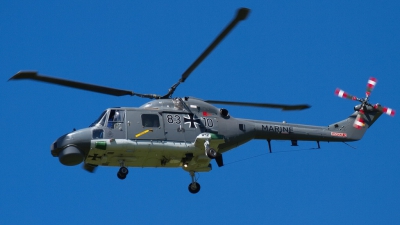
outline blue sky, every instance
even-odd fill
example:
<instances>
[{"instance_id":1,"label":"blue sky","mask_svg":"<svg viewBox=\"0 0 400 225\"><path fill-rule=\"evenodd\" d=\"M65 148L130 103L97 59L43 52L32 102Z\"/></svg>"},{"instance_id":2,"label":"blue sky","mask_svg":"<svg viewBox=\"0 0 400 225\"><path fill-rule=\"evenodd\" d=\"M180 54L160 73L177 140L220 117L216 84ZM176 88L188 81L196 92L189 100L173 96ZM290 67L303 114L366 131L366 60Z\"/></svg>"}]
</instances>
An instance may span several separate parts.
<instances>
[{"instance_id":1,"label":"blue sky","mask_svg":"<svg viewBox=\"0 0 400 225\"><path fill-rule=\"evenodd\" d=\"M219 168L214 163L212 172L200 174L201 191L196 196L187 192L190 176L181 169L153 169L131 168L128 178L122 181L115 176L118 168L101 167L93 174L88 173L79 166L67 167L51 156L49 146L56 138L72 130L86 127L94 121L105 108L116 106L140 106L148 100L134 97L116 97L31 81L6 81L19 70L35 70L42 74L146 93L164 94L167 90L230 21L240 6L252 9L246 21L241 22L230 34L175 92L175 96L194 96L205 99L293 104L310 103L311 109L297 112L286 112L270 109L227 107L233 117L326 126L345 118L353 112L354 102L334 97L334 90L339 87L356 96L364 97L367 79L372 76L379 80L370 98L371 103L378 103L400 110L398 89L400 65L400 3L395 1L192 1L4 1L0 10L1 107L0 115L3 119L0 200L0 220L2 224L119 224L160 224L165 223L188 224L396 224L400 219L400 154L397 141L399 122L398 117L382 116L365 135L361 141L350 143L355 149L341 143L321 143L321 150L312 150L317 144L313 142L299 142L299 147L291 147L288 141L272 141L274 154L267 154L267 141L253 141L224 154L225 167Z\"/></svg>"}]
</instances>

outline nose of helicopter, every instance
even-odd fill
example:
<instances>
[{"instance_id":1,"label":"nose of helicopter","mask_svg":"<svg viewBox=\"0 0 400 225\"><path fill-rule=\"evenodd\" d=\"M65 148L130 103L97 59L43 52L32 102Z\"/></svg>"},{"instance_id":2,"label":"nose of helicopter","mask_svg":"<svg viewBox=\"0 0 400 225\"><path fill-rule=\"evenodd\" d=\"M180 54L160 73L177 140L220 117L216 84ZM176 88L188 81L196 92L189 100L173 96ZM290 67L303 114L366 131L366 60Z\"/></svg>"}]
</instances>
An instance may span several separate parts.
<instances>
[{"instance_id":1,"label":"nose of helicopter","mask_svg":"<svg viewBox=\"0 0 400 225\"><path fill-rule=\"evenodd\" d=\"M68 166L72 166L80 164L84 159L86 154L89 152L90 148L91 134L92 132L90 128L86 128L84 129L75 131L64 135L60 137L50 145L51 154L55 157L58 157L60 162L64 165Z\"/></svg>"}]
</instances>

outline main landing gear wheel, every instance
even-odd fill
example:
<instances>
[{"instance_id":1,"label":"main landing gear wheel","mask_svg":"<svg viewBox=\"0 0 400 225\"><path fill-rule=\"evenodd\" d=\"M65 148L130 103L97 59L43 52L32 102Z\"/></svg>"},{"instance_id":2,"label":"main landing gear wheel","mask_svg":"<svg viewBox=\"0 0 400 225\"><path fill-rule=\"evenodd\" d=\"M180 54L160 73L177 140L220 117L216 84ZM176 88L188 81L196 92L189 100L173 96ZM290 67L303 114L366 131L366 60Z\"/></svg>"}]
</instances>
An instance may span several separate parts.
<instances>
[{"instance_id":1,"label":"main landing gear wheel","mask_svg":"<svg viewBox=\"0 0 400 225\"><path fill-rule=\"evenodd\" d=\"M199 192L200 190L200 184L196 182L192 182L194 183L190 183L188 187L189 192L193 194L195 194Z\"/></svg>"},{"instance_id":2,"label":"main landing gear wheel","mask_svg":"<svg viewBox=\"0 0 400 225\"><path fill-rule=\"evenodd\" d=\"M195 194L199 192L200 190L200 185L201 184L197 183L197 179L195 177L195 172L193 171L191 171L189 172L192 180L193 181L189 184L188 189L190 193Z\"/></svg>"},{"instance_id":3,"label":"main landing gear wheel","mask_svg":"<svg viewBox=\"0 0 400 225\"><path fill-rule=\"evenodd\" d=\"M217 156L217 152L216 150L212 148L208 148L206 152L207 156L211 159L215 159Z\"/></svg>"},{"instance_id":4,"label":"main landing gear wheel","mask_svg":"<svg viewBox=\"0 0 400 225\"><path fill-rule=\"evenodd\" d=\"M125 167L124 166L120 168L117 174L117 177L122 180L126 178L126 177L129 172L129 170Z\"/></svg>"}]
</instances>

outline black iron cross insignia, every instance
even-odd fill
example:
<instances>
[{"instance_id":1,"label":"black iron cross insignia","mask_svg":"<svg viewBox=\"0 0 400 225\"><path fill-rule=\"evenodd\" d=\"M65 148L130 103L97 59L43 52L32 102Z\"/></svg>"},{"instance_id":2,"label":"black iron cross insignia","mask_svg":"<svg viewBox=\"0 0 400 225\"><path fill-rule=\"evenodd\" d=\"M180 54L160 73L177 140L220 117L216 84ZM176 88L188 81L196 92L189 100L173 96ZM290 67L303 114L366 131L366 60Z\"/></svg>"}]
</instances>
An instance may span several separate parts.
<instances>
[{"instance_id":1,"label":"black iron cross insignia","mask_svg":"<svg viewBox=\"0 0 400 225\"><path fill-rule=\"evenodd\" d=\"M99 154L95 154L92 156L93 155L88 155L88 158L92 158L90 159L96 161L96 159L100 159L103 157L99 156L97 155Z\"/></svg>"},{"instance_id":2,"label":"black iron cross insignia","mask_svg":"<svg viewBox=\"0 0 400 225\"><path fill-rule=\"evenodd\" d=\"M189 116L183 116L184 120L184 124L189 124L189 128L197 128L197 126L200 122L200 119L196 118L194 118L194 114L190 113L190 114L187 115Z\"/></svg>"}]
</instances>

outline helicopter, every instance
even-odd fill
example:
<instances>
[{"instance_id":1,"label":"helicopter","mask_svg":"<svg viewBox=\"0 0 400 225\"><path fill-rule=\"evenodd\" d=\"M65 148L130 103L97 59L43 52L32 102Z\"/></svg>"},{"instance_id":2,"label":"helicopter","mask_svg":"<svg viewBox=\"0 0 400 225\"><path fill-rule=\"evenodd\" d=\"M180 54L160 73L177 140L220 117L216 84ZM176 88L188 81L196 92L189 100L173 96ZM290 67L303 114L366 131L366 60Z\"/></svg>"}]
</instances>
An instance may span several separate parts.
<instances>
[{"instance_id":1,"label":"helicopter","mask_svg":"<svg viewBox=\"0 0 400 225\"><path fill-rule=\"evenodd\" d=\"M247 119L241 119L231 116L227 109L214 106L213 104L252 107L272 108L284 110L303 110L311 107L305 104L291 105L211 100L204 100L193 97L172 97L177 87L186 80L194 70L232 30L240 22L246 19L250 11L246 8L239 8L234 18L205 50L188 68L176 83L171 86L165 95L135 93L131 91L85 83L48 76L40 75L35 71L20 71L8 80L16 80L27 79L80 89L115 96L135 96L151 99L151 101L139 107L114 107L104 110L100 115L89 127L73 131L58 138L51 144L50 149L51 155L58 158L61 164L68 166L75 166L81 164L86 171L93 172L100 166L120 167L116 176L123 181L129 173L128 167L157 168L181 168L189 173L191 180L188 186L189 192L193 194L200 192L200 185L197 181L195 174L199 172L208 172L212 170L211 160L215 160L218 167L224 166L222 154L254 139L267 140L269 152L272 152L271 140L285 140L290 141L292 146L298 146L298 141L315 141L320 149L320 142L348 142L360 140L371 125L383 114L394 116L395 110L376 104L369 103L370 94L377 82L377 78L370 78L367 83L366 98L361 98L351 95L340 89L335 89L335 94L339 97L360 102L349 117L341 121L325 126L317 126Z\"/></svg>"}]
</instances>

